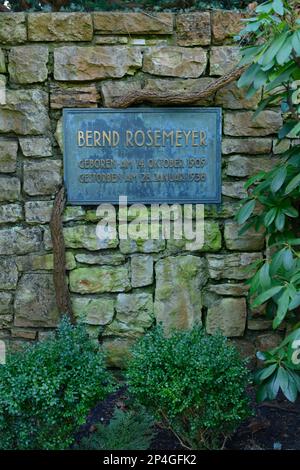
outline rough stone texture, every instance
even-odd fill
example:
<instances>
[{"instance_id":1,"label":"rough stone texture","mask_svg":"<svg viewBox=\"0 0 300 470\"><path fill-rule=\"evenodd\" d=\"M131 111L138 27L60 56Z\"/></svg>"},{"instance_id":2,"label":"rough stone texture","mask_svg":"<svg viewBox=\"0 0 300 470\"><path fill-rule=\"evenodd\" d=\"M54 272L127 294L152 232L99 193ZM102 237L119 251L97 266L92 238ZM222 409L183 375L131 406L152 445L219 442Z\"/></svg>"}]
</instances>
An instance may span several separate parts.
<instances>
[{"instance_id":1,"label":"rough stone texture","mask_svg":"<svg viewBox=\"0 0 300 470\"><path fill-rule=\"evenodd\" d=\"M7 292L0 292L0 313L1 315L10 314L12 309L12 302L13 296L11 293Z\"/></svg>"},{"instance_id":2,"label":"rough stone texture","mask_svg":"<svg viewBox=\"0 0 300 470\"><path fill-rule=\"evenodd\" d=\"M53 207L53 201L26 201L25 204L25 220L29 223L42 223L40 224L48 223L50 220Z\"/></svg>"},{"instance_id":3,"label":"rough stone texture","mask_svg":"<svg viewBox=\"0 0 300 470\"><path fill-rule=\"evenodd\" d=\"M97 12L93 13L94 28L97 33L106 34L110 33L115 34L143 34L141 33L150 34L172 34L173 30L173 15L169 13L148 14L143 12L136 13L106 12L108 13Z\"/></svg>"},{"instance_id":4,"label":"rough stone texture","mask_svg":"<svg viewBox=\"0 0 300 470\"><path fill-rule=\"evenodd\" d=\"M226 279L242 280L247 279L251 277L253 273L248 269L250 264L257 260L261 259L262 257L260 253L238 253L234 254L214 255L207 255L208 267L209 274L210 278L215 280Z\"/></svg>"},{"instance_id":5,"label":"rough stone texture","mask_svg":"<svg viewBox=\"0 0 300 470\"><path fill-rule=\"evenodd\" d=\"M227 109L256 109L258 104L260 100L260 93L258 92L252 97L247 99L245 96L246 94L245 89L239 89L236 83L232 83L221 89L216 93L215 102L216 106L221 106Z\"/></svg>"},{"instance_id":6,"label":"rough stone texture","mask_svg":"<svg viewBox=\"0 0 300 470\"><path fill-rule=\"evenodd\" d=\"M152 239L150 238L146 240L141 239L135 240L129 238L125 240L120 240L120 249L121 253L125 254L140 253L157 253L164 250L165 246L165 240L159 239Z\"/></svg>"},{"instance_id":7,"label":"rough stone texture","mask_svg":"<svg viewBox=\"0 0 300 470\"><path fill-rule=\"evenodd\" d=\"M130 284L127 266L109 267L111 266L103 266L99 267L77 268L70 272L70 289L72 292L83 293L91 293L118 292L122 292L130 289Z\"/></svg>"},{"instance_id":8,"label":"rough stone texture","mask_svg":"<svg viewBox=\"0 0 300 470\"><path fill-rule=\"evenodd\" d=\"M247 191L244 186L245 183L242 181L223 181L222 186L222 195L238 199L244 199L248 195Z\"/></svg>"},{"instance_id":9,"label":"rough stone texture","mask_svg":"<svg viewBox=\"0 0 300 470\"><path fill-rule=\"evenodd\" d=\"M278 346L282 340L283 339L280 335L280 334L273 332L275 333L266 333L258 336L255 341L255 345L258 351L266 351L274 348Z\"/></svg>"},{"instance_id":10,"label":"rough stone texture","mask_svg":"<svg viewBox=\"0 0 300 470\"><path fill-rule=\"evenodd\" d=\"M232 220L227 220L225 223L224 236L226 247L227 249L232 250L245 251L243 250L252 251L259 251L263 249L264 245L264 230L256 231L253 227L244 233L239 235L240 225L236 222Z\"/></svg>"},{"instance_id":11,"label":"rough stone texture","mask_svg":"<svg viewBox=\"0 0 300 470\"><path fill-rule=\"evenodd\" d=\"M33 330L31 330L20 328L12 328L11 332L11 336L14 338L21 338L27 340L35 340L37 335L37 332Z\"/></svg>"},{"instance_id":12,"label":"rough stone texture","mask_svg":"<svg viewBox=\"0 0 300 470\"><path fill-rule=\"evenodd\" d=\"M191 255L186 256L168 257L157 262L155 267L156 277L156 286L154 310L157 322L162 322L164 328L167 334L174 328L181 329L191 328L196 323L201 324L202 308L202 300L201 291L207 280L207 270L205 260Z\"/></svg>"},{"instance_id":13,"label":"rough stone texture","mask_svg":"<svg viewBox=\"0 0 300 470\"><path fill-rule=\"evenodd\" d=\"M247 313L246 308L246 300L243 298L223 298L217 302L214 306L208 308L206 322L206 330L208 334L214 334L220 329L224 335L228 337L236 337L243 336L245 330Z\"/></svg>"},{"instance_id":14,"label":"rough stone texture","mask_svg":"<svg viewBox=\"0 0 300 470\"><path fill-rule=\"evenodd\" d=\"M24 13L1 13L0 18L0 44L17 44L25 42L27 37L26 26L26 21Z\"/></svg>"},{"instance_id":15,"label":"rough stone texture","mask_svg":"<svg viewBox=\"0 0 300 470\"><path fill-rule=\"evenodd\" d=\"M82 207L78 206L67 206L64 211L63 214L63 222L74 221L81 220L85 218L85 211Z\"/></svg>"},{"instance_id":16,"label":"rough stone texture","mask_svg":"<svg viewBox=\"0 0 300 470\"><path fill-rule=\"evenodd\" d=\"M14 325L20 327L53 327L57 325L59 317L59 313L56 306L55 299L53 281L51 274L33 273L27 273L29 274L24 274L19 282L14 305L15 311L15 316Z\"/></svg>"},{"instance_id":17,"label":"rough stone texture","mask_svg":"<svg viewBox=\"0 0 300 470\"><path fill-rule=\"evenodd\" d=\"M59 109L71 107L72 108L88 107L89 108L96 108L101 99L100 95L95 85L95 84L80 86L76 85L72 86L63 84L55 84L57 83L51 85L50 103L51 109Z\"/></svg>"},{"instance_id":18,"label":"rough stone texture","mask_svg":"<svg viewBox=\"0 0 300 470\"><path fill-rule=\"evenodd\" d=\"M63 233L64 231L65 246L68 248L84 248L93 251L97 250L102 249L114 248L118 246L118 242L117 238L109 239L98 239L96 232L96 225L77 225L70 227L64 227Z\"/></svg>"},{"instance_id":19,"label":"rough stone texture","mask_svg":"<svg viewBox=\"0 0 300 470\"><path fill-rule=\"evenodd\" d=\"M235 297L246 296L248 292L248 288L249 287L244 284L240 283L241 284L231 283L233 284L227 283L223 283L225 284L211 284L206 287L206 291L214 293L223 296L231 296Z\"/></svg>"},{"instance_id":20,"label":"rough stone texture","mask_svg":"<svg viewBox=\"0 0 300 470\"><path fill-rule=\"evenodd\" d=\"M19 139L20 146L22 151L23 155L27 157L47 157L52 156L52 147L50 138L41 137L37 137L31 138L24 137Z\"/></svg>"},{"instance_id":21,"label":"rough stone texture","mask_svg":"<svg viewBox=\"0 0 300 470\"><path fill-rule=\"evenodd\" d=\"M217 47L212 47L210 55L210 75L216 76L220 76L225 74L229 72L234 69L237 65L241 57L240 48L237 46L219 46Z\"/></svg>"},{"instance_id":22,"label":"rough stone texture","mask_svg":"<svg viewBox=\"0 0 300 470\"><path fill-rule=\"evenodd\" d=\"M261 158L253 157L253 158L240 155L234 155L229 157L226 170L226 176L245 177L250 176L256 174L260 171L269 171L278 163L278 159L272 159L269 157Z\"/></svg>"},{"instance_id":23,"label":"rough stone texture","mask_svg":"<svg viewBox=\"0 0 300 470\"><path fill-rule=\"evenodd\" d=\"M282 125L282 117L278 112L271 110L263 110L254 120L253 117L254 113L250 111L240 112L229 112L225 113L224 124L224 131L226 135L237 136L265 136L276 133Z\"/></svg>"},{"instance_id":24,"label":"rough stone texture","mask_svg":"<svg viewBox=\"0 0 300 470\"><path fill-rule=\"evenodd\" d=\"M125 256L117 251L109 253L106 252L102 254L84 253L80 253L75 255L76 261L87 264L91 265L95 264L100 265L119 265L125 262Z\"/></svg>"},{"instance_id":25,"label":"rough stone texture","mask_svg":"<svg viewBox=\"0 0 300 470\"><path fill-rule=\"evenodd\" d=\"M5 255L24 254L37 251L39 250L41 243L41 232L40 228L36 227L30 228L26 228L15 226L11 228L0 229L0 255Z\"/></svg>"},{"instance_id":26,"label":"rough stone texture","mask_svg":"<svg viewBox=\"0 0 300 470\"><path fill-rule=\"evenodd\" d=\"M55 194L62 181L62 177L61 173L62 167L62 161L46 159L42 161L37 161L33 162L29 161L24 162L24 190L27 194L31 196L42 195L50 195Z\"/></svg>"},{"instance_id":27,"label":"rough stone texture","mask_svg":"<svg viewBox=\"0 0 300 470\"><path fill-rule=\"evenodd\" d=\"M146 286L152 284L153 280L153 257L148 255L133 255L131 258L131 279L132 287L139 287Z\"/></svg>"},{"instance_id":28,"label":"rough stone texture","mask_svg":"<svg viewBox=\"0 0 300 470\"><path fill-rule=\"evenodd\" d=\"M91 15L87 13L64 13L60 12L58 13L33 13L28 16L28 39L31 41L64 41L62 42L71 41L88 41L92 40L93 34L93 28Z\"/></svg>"},{"instance_id":29,"label":"rough stone texture","mask_svg":"<svg viewBox=\"0 0 300 470\"><path fill-rule=\"evenodd\" d=\"M11 173L15 172L16 168L17 153L18 149L18 144L16 140L7 139L5 138L0 138L0 169L2 173Z\"/></svg>"},{"instance_id":30,"label":"rough stone texture","mask_svg":"<svg viewBox=\"0 0 300 470\"><path fill-rule=\"evenodd\" d=\"M246 17L246 14L244 13L232 11L217 10L211 12L212 18L212 26L213 44L223 44L226 42L234 42L234 36L238 35L244 24L241 20Z\"/></svg>"},{"instance_id":31,"label":"rough stone texture","mask_svg":"<svg viewBox=\"0 0 300 470\"><path fill-rule=\"evenodd\" d=\"M177 44L181 46L190 46L205 45L209 45L211 41L211 29L210 12L193 12L188 14L181 14L177 15L176 21L177 33Z\"/></svg>"},{"instance_id":32,"label":"rough stone texture","mask_svg":"<svg viewBox=\"0 0 300 470\"><path fill-rule=\"evenodd\" d=\"M28 271L37 271L44 270L46 271L53 270L53 254L46 253L48 254L29 254L24 256L20 256L16 257L16 261L17 267L19 272ZM74 256L72 252L66 252L66 269L71 270L75 268L76 264Z\"/></svg>"},{"instance_id":33,"label":"rough stone texture","mask_svg":"<svg viewBox=\"0 0 300 470\"><path fill-rule=\"evenodd\" d=\"M122 36L106 36L96 35L94 38L94 40L95 44L108 45L123 44L127 44L129 41L128 37Z\"/></svg>"},{"instance_id":34,"label":"rough stone texture","mask_svg":"<svg viewBox=\"0 0 300 470\"><path fill-rule=\"evenodd\" d=\"M142 293L124 294L118 294L116 305L116 316L112 323L105 328L104 335L113 336L126 336L124 337L134 338L144 333L152 324L154 320L153 309L153 301L152 294L140 292Z\"/></svg>"},{"instance_id":35,"label":"rough stone texture","mask_svg":"<svg viewBox=\"0 0 300 470\"><path fill-rule=\"evenodd\" d=\"M153 78L138 72L136 76L127 78L121 81L107 80L109 81L104 82L101 88L104 100L105 106L110 107L113 105L114 99L121 97L130 92L141 90L142 86L144 90L149 90L158 92L166 90L182 93L190 92L194 90L201 90L205 88L216 79L209 77L204 77L196 79L182 79L178 78L174 79L162 78ZM209 105L213 104L213 96L196 102L195 104L200 105Z\"/></svg>"},{"instance_id":36,"label":"rough stone texture","mask_svg":"<svg viewBox=\"0 0 300 470\"><path fill-rule=\"evenodd\" d=\"M6 68L5 55L3 50L1 48L0 51L0 73L6 73Z\"/></svg>"},{"instance_id":37,"label":"rough stone texture","mask_svg":"<svg viewBox=\"0 0 300 470\"><path fill-rule=\"evenodd\" d=\"M20 199L20 195L21 187L19 178L15 177L12 177L0 176L0 202L12 202L16 201Z\"/></svg>"},{"instance_id":38,"label":"rough stone texture","mask_svg":"<svg viewBox=\"0 0 300 470\"><path fill-rule=\"evenodd\" d=\"M86 47L68 46L57 48L54 52L54 76L57 81L80 81L109 78L120 78L127 74L131 74L137 69L142 67L142 57L141 50L137 48L129 48L125 46L92 46Z\"/></svg>"},{"instance_id":39,"label":"rough stone texture","mask_svg":"<svg viewBox=\"0 0 300 470\"><path fill-rule=\"evenodd\" d=\"M144 52L143 71L149 73L156 75L161 75L173 77L192 78L197 78L201 76L205 70L207 62L207 57L204 49L196 47L191 49L180 47L168 46L170 47L151 47Z\"/></svg>"},{"instance_id":40,"label":"rough stone texture","mask_svg":"<svg viewBox=\"0 0 300 470\"><path fill-rule=\"evenodd\" d=\"M79 321L91 325L105 325L111 322L113 318L114 314L114 306L115 302L114 299L97 297L81 296L72 296L72 305L74 313L78 320Z\"/></svg>"},{"instance_id":41,"label":"rough stone texture","mask_svg":"<svg viewBox=\"0 0 300 470\"><path fill-rule=\"evenodd\" d=\"M12 258L6 258L0 257L0 289L7 290L12 290L16 288L18 279L18 273L16 264L14 259ZM0 244L1 242L1 237L0 239ZM1 230L0 233L1 235Z\"/></svg>"},{"instance_id":42,"label":"rough stone texture","mask_svg":"<svg viewBox=\"0 0 300 470\"><path fill-rule=\"evenodd\" d=\"M220 250L222 243L222 237L218 222L207 220L204 223L204 243L202 247L200 243L197 243L196 236L194 240L189 240L183 237L182 239L176 239L173 237L167 240L167 247L170 252L174 253L182 251L197 251L212 252ZM191 243L194 246L190 247Z\"/></svg>"},{"instance_id":43,"label":"rough stone texture","mask_svg":"<svg viewBox=\"0 0 300 470\"><path fill-rule=\"evenodd\" d=\"M250 318L252 319L248 319L247 326L248 329L250 330L257 331L264 330L268 330L272 329L272 320L269 320L257 318Z\"/></svg>"},{"instance_id":44,"label":"rough stone texture","mask_svg":"<svg viewBox=\"0 0 300 470\"><path fill-rule=\"evenodd\" d=\"M272 147L272 138L259 138L261 139L253 138L228 138L224 137L222 141L222 152L224 155L235 154L248 154L252 155L263 154L267 154L271 153Z\"/></svg>"},{"instance_id":45,"label":"rough stone texture","mask_svg":"<svg viewBox=\"0 0 300 470\"><path fill-rule=\"evenodd\" d=\"M135 341L130 338L121 337L123 338L104 338L102 345L102 349L106 356L106 361L108 366L116 368L125 368L130 357L130 351Z\"/></svg>"},{"instance_id":46,"label":"rough stone texture","mask_svg":"<svg viewBox=\"0 0 300 470\"><path fill-rule=\"evenodd\" d=\"M224 197L223 200L222 204L211 204L205 205L204 210L205 219L206 218L210 217L217 218L223 218L234 217L241 206L241 201L233 201L235 200L226 201Z\"/></svg>"},{"instance_id":47,"label":"rough stone texture","mask_svg":"<svg viewBox=\"0 0 300 470\"><path fill-rule=\"evenodd\" d=\"M48 76L48 71L47 67L49 52L47 46L36 45L38 46L22 46L14 47L10 50L9 57L9 64L8 69L11 81L18 84L28 84L40 82L44 82Z\"/></svg>"},{"instance_id":48,"label":"rough stone texture","mask_svg":"<svg viewBox=\"0 0 300 470\"><path fill-rule=\"evenodd\" d=\"M12 133L23 135L36 135L46 133L50 127L50 122L47 109L48 99L48 95L43 91L36 89L31 90L27 89L22 90L7 90L6 95L6 103L0 107L0 132L7 133L14 132Z\"/></svg>"},{"instance_id":49,"label":"rough stone texture","mask_svg":"<svg viewBox=\"0 0 300 470\"><path fill-rule=\"evenodd\" d=\"M0 224L12 223L21 221L23 218L23 214L22 207L21 205L16 203L17 204L11 203L13 204L8 204L0 205Z\"/></svg>"}]
</instances>

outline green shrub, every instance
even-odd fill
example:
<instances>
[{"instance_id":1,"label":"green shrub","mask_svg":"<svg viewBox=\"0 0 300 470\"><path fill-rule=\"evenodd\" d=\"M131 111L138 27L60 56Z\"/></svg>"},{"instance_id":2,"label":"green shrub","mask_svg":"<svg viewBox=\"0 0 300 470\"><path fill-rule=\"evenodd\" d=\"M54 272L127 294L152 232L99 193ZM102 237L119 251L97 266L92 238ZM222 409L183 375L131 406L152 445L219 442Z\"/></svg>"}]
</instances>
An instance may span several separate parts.
<instances>
[{"instance_id":1,"label":"green shrub","mask_svg":"<svg viewBox=\"0 0 300 470\"><path fill-rule=\"evenodd\" d=\"M155 434L154 429L154 418L146 412L141 406L139 409L127 411L116 409L109 424L105 425L101 423L96 425L96 431L87 437L84 437L77 448L84 450L148 450Z\"/></svg>"},{"instance_id":2,"label":"green shrub","mask_svg":"<svg viewBox=\"0 0 300 470\"><path fill-rule=\"evenodd\" d=\"M0 449L67 449L73 441L73 434L80 425L84 423L89 410L97 401L102 400L113 390L112 379L109 373L105 370L102 354L97 351L82 326L72 326L68 319L64 318L61 322L56 335L44 342L31 346L23 352L13 353L8 358L7 364L0 367Z\"/></svg>"},{"instance_id":3,"label":"green shrub","mask_svg":"<svg viewBox=\"0 0 300 470\"><path fill-rule=\"evenodd\" d=\"M213 336L205 335L198 326L189 331L175 332L170 338L165 338L161 328L157 327L141 339L134 348L127 374L130 394L135 398L157 417L161 419L187 444L194 449L201 448L217 448L235 429L240 422L250 415L249 400L245 392L246 387L249 382L249 373L235 347L229 344L227 339L220 334Z\"/></svg>"}]
</instances>

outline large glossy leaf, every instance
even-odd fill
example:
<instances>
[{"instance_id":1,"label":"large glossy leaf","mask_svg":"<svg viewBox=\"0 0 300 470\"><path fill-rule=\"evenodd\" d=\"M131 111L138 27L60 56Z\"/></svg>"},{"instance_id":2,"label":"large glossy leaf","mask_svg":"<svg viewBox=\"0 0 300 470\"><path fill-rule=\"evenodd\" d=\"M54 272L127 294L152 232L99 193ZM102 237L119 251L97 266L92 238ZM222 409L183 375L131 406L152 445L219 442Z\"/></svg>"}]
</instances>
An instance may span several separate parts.
<instances>
[{"instance_id":1,"label":"large glossy leaf","mask_svg":"<svg viewBox=\"0 0 300 470\"><path fill-rule=\"evenodd\" d=\"M283 289L283 286L274 286L261 294L256 298L252 305L253 307L257 307L265 302L278 293Z\"/></svg>"},{"instance_id":2,"label":"large glossy leaf","mask_svg":"<svg viewBox=\"0 0 300 470\"><path fill-rule=\"evenodd\" d=\"M242 208L239 211L237 215L237 220L239 224L243 224L252 214L255 207L256 203L255 199L252 199L244 204Z\"/></svg>"},{"instance_id":3,"label":"large glossy leaf","mask_svg":"<svg viewBox=\"0 0 300 470\"><path fill-rule=\"evenodd\" d=\"M274 193L278 191L282 186L284 182L287 175L287 170L285 166L281 166L276 172L275 175L272 180L271 185L271 191Z\"/></svg>"},{"instance_id":4,"label":"large glossy leaf","mask_svg":"<svg viewBox=\"0 0 300 470\"><path fill-rule=\"evenodd\" d=\"M278 307L275 318L274 317L273 324L273 328L276 329L281 324L285 317L287 313L289 306L290 299L289 294L287 290L285 290L280 297L278 301Z\"/></svg>"}]
</instances>

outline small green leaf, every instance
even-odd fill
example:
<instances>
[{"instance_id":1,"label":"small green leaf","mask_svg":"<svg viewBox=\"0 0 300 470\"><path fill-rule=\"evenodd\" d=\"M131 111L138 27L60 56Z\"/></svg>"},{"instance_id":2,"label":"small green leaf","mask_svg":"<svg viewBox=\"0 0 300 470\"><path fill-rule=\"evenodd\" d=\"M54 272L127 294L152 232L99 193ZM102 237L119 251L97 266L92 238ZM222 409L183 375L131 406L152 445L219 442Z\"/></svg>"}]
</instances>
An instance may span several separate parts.
<instances>
[{"instance_id":1,"label":"small green leaf","mask_svg":"<svg viewBox=\"0 0 300 470\"><path fill-rule=\"evenodd\" d=\"M273 324L273 328L275 329L281 324L285 317L289 307L289 303L290 299L289 294L287 290L285 290L280 297L278 301L278 307L275 318L274 317Z\"/></svg>"},{"instance_id":2,"label":"small green leaf","mask_svg":"<svg viewBox=\"0 0 300 470\"><path fill-rule=\"evenodd\" d=\"M255 207L256 203L255 199L252 199L243 205L243 206L239 211L236 218L239 224L243 224L251 215L252 214Z\"/></svg>"},{"instance_id":3,"label":"small green leaf","mask_svg":"<svg viewBox=\"0 0 300 470\"><path fill-rule=\"evenodd\" d=\"M279 209L275 220L275 225L278 231L282 231L284 229L285 223L285 214L281 211Z\"/></svg>"},{"instance_id":4,"label":"small green leaf","mask_svg":"<svg viewBox=\"0 0 300 470\"><path fill-rule=\"evenodd\" d=\"M287 186L285 190L285 194L289 194L290 193L300 185L300 173L298 173L290 182Z\"/></svg>"}]
</instances>

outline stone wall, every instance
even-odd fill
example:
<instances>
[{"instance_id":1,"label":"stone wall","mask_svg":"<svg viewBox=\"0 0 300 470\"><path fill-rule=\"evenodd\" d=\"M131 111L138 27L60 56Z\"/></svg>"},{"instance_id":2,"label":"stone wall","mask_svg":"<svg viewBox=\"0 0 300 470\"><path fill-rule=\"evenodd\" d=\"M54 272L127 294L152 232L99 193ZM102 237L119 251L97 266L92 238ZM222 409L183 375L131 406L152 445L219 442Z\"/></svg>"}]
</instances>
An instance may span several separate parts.
<instances>
[{"instance_id":1,"label":"stone wall","mask_svg":"<svg viewBox=\"0 0 300 470\"><path fill-rule=\"evenodd\" d=\"M62 182L61 117L63 107L109 107L114 97L142 87L159 91L166 88L184 92L193 88L203 87L231 69L238 62L239 50L232 37L240 29L242 13L217 11L186 14L110 13L62 13L0 14L0 84L6 83L6 95L0 107L0 336L16 349L23 341L43 340L57 324L58 316L54 299L52 275L53 261L49 223L55 193ZM238 227L233 218L246 192L244 185L246 178L261 169L269 169L274 163L269 154L279 155L283 145L276 146L276 133L282 121L277 109L264 110L255 121L253 115L259 96L246 100L243 93L233 84L221 90L215 96L196 104L200 106L219 106L223 108L223 202L221 206L206 206L205 243L203 250L187 252L179 240L133 241L114 240L107 244L98 242L95 233L97 220L95 207L67 207L64 214L64 231L67 253L68 278L75 313L95 339L100 338L109 354L110 364L119 365L124 361L129 346L156 321L162 321L167 330L173 327L186 328L196 321L202 321L210 334L219 328L236 342L245 353L252 355L256 347L262 348L275 344L279 337L271 331L270 322L262 317L261 310L251 312L247 306L245 280L251 274L244 268L261 257L265 246L262 234L252 231L238 237Z\"/></svg>"}]
</instances>

